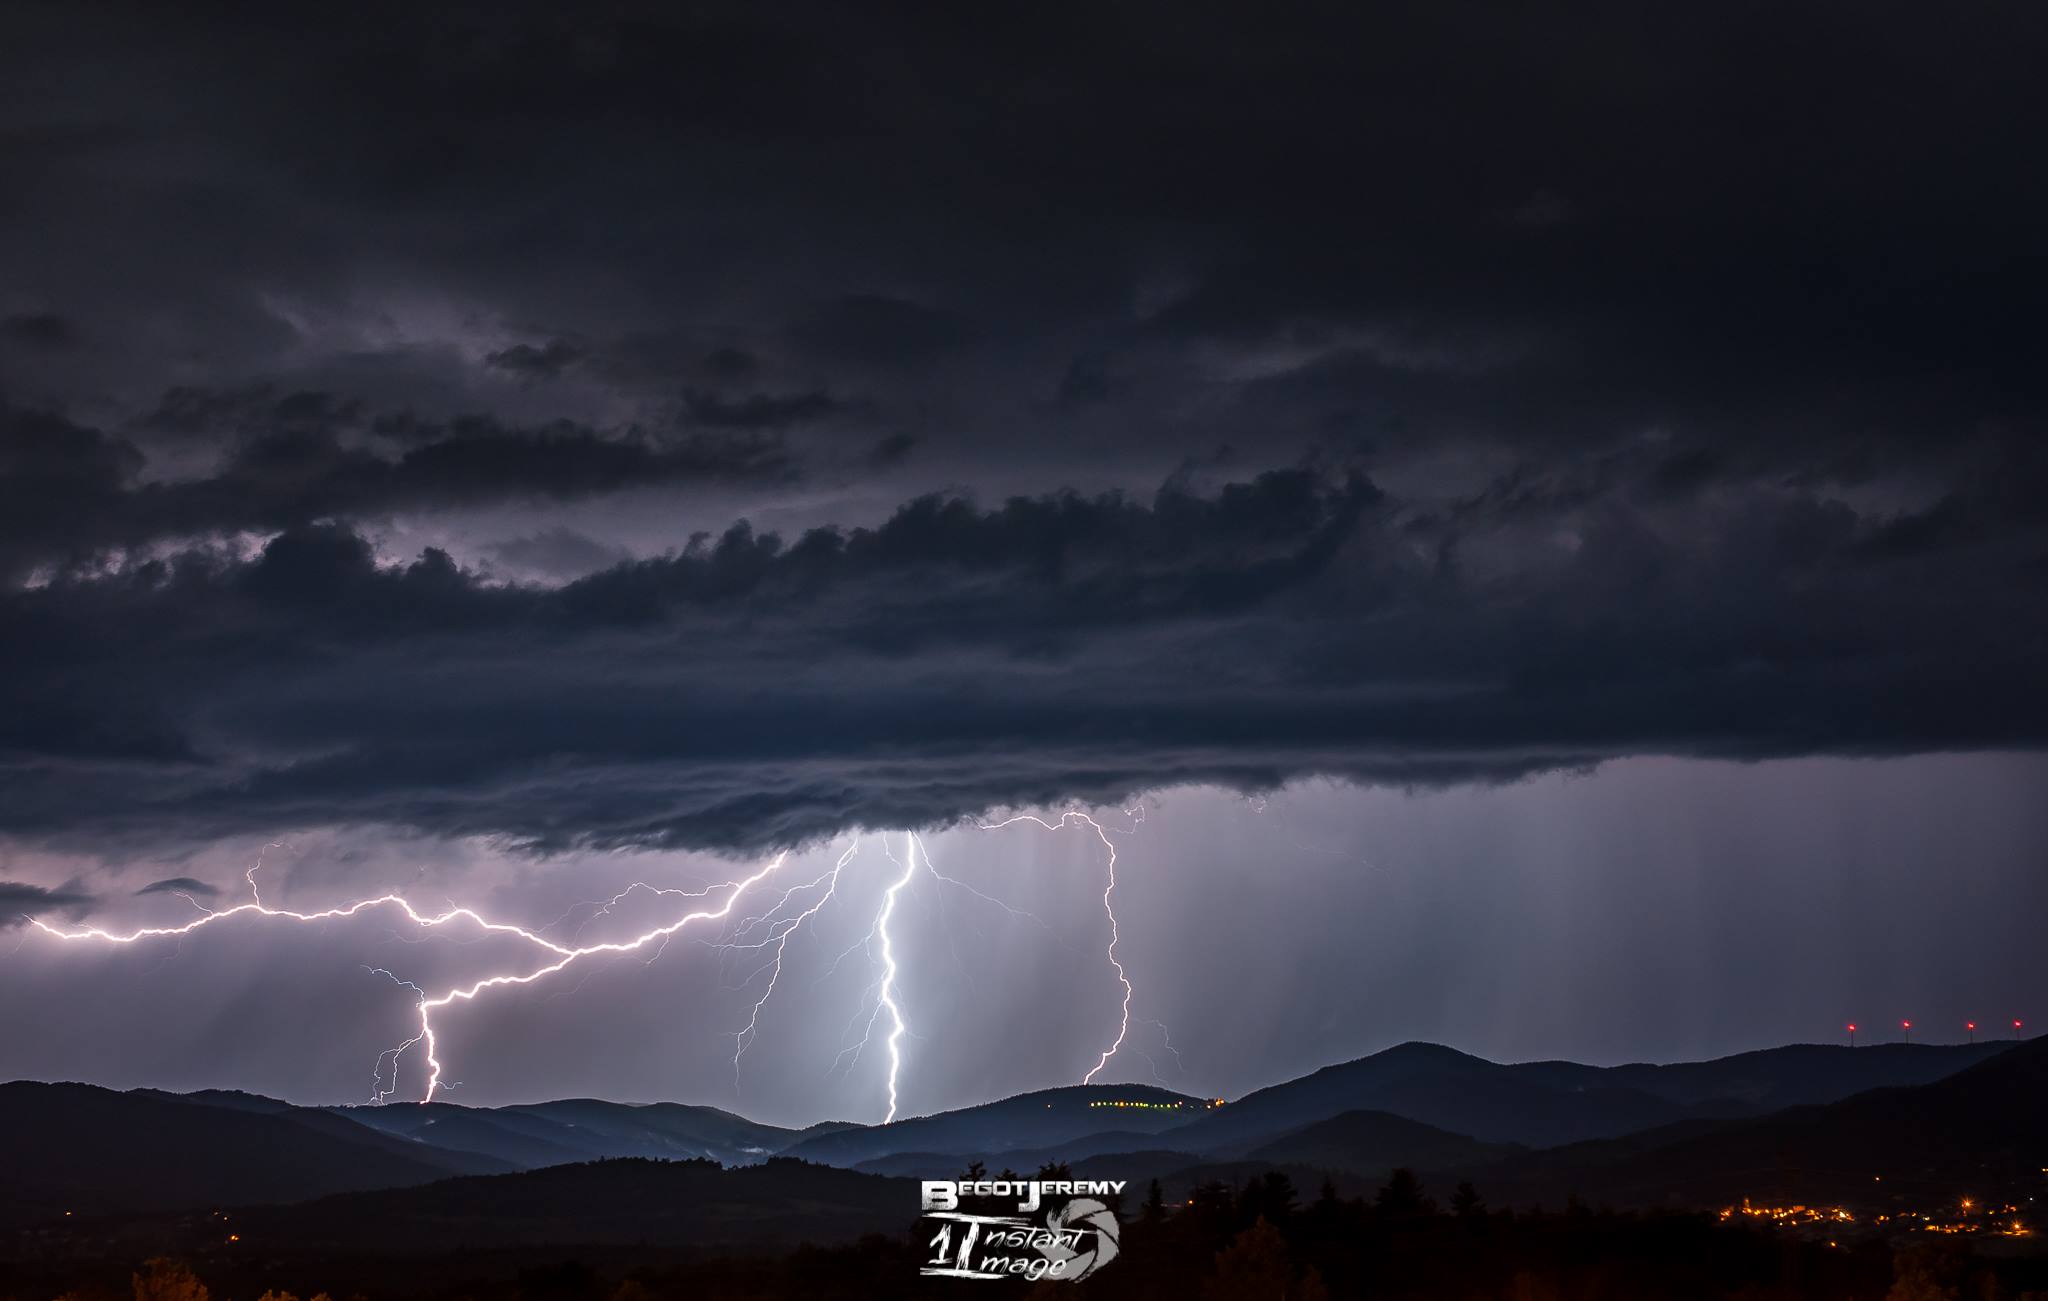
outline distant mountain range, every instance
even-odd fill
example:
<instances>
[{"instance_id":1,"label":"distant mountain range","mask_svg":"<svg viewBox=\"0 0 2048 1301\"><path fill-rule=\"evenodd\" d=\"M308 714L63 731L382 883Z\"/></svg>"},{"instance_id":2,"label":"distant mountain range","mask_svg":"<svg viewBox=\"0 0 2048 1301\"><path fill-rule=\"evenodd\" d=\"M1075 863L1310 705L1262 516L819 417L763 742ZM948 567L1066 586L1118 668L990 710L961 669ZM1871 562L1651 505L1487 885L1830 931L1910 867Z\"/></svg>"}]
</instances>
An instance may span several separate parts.
<instances>
[{"instance_id":1,"label":"distant mountain range","mask_svg":"<svg viewBox=\"0 0 2048 1301\"><path fill-rule=\"evenodd\" d=\"M1829 1102L1869 1088L1929 1083L1995 1055L2011 1044L1955 1045L1883 1045L1858 1049L1801 1044L1695 1064L1595 1067L1562 1061L1501 1065L1439 1045L1410 1043L1254 1092L1200 1119L1175 1135L1171 1146L1218 1155L1236 1155L1302 1126L1353 1109L1379 1110L1488 1142L1545 1147L1626 1134L1690 1119L1757 1116L1792 1105Z\"/></svg>"},{"instance_id":2,"label":"distant mountain range","mask_svg":"<svg viewBox=\"0 0 2048 1301\"><path fill-rule=\"evenodd\" d=\"M1248 1152L1248 1160L1279 1165L1295 1164L1375 1173L1401 1167L1428 1171L1511 1159L1528 1150L1514 1144L1490 1144L1383 1111L1354 1110L1295 1129Z\"/></svg>"},{"instance_id":3,"label":"distant mountain range","mask_svg":"<svg viewBox=\"0 0 2048 1301\"><path fill-rule=\"evenodd\" d=\"M487 1156L403 1142L319 1109L302 1109L240 1095L216 1095L214 1102L146 1092L124 1093L83 1085L16 1082L0 1087L0 1216L16 1222L75 1213L139 1212L296 1200L342 1191L415 1185L460 1174L502 1173L517 1167Z\"/></svg>"},{"instance_id":4,"label":"distant mountain range","mask_svg":"<svg viewBox=\"0 0 2048 1301\"><path fill-rule=\"evenodd\" d=\"M558 1227L583 1223L570 1200L608 1206L607 1183L646 1189L668 1180L689 1191L661 1235L700 1213L744 1236L774 1236L775 1206L805 1201L794 1188L813 1177L811 1230L866 1230L875 1217L858 1213L873 1176L942 1176L979 1161L991 1171L1067 1164L1092 1177L1164 1178L1172 1187L1271 1166L1363 1187L1397 1165L1480 1182L1496 1203L1581 1196L1631 1204L1701 1205L1753 1195L1867 1193L1866 1184L1940 1187L1974 1171L1979 1182L2038 1172L2048 1148L2039 1098L2048 1095L2048 1041L1967 1046L1786 1047L1700 1063L1595 1067L1562 1061L1501 1065L1435 1045L1411 1043L1270 1087L1223 1106L1149 1086L1072 1086L878 1126L829 1123L792 1131L713 1108L678 1104L627 1105L586 1098L488 1109L447 1103L311 1109L240 1092L120 1092L78 1084L0 1084L0 1222L18 1225L74 1216L134 1215L339 1198L328 1209L365 1227L378 1216L463 1217L460 1205L519 1207ZM418 1188L416 1192L351 1202L349 1193ZM774 1176L716 1169L773 1165ZM395 1241L408 1231L388 1224L374 1233Z\"/></svg>"},{"instance_id":5,"label":"distant mountain range","mask_svg":"<svg viewBox=\"0 0 2048 1301\"><path fill-rule=\"evenodd\" d=\"M259 1207L238 1213L233 1222L246 1239L274 1247L351 1249L368 1243L392 1252L514 1248L541 1242L613 1245L707 1246L793 1246L800 1242L847 1241L869 1233L898 1234L915 1222L919 1208L913 1183L783 1159L727 1169L705 1160L661 1161L633 1158L566 1165L488 1178L464 1178L376 1193L355 1192L289 1206Z\"/></svg>"},{"instance_id":6,"label":"distant mountain range","mask_svg":"<svg viewBox=\"0 0 2048 1301\"><path fill-rule=\"evenodd\" d=\"M848 1166L907 1151L998 1154L1078 1140L1110 1129L1122 1134L1157 1135L1182 1128L1211 1110L1208 1102L1160 1088L1131 1085L1079 1085L1036 1091L973 1107L876 1126L853 1126L799 1141L785 1149L788 1155L825 1164Z\"/></svg>"},{"instance_id":7,"label":"distant mountain range","mask_svg":"<svg viewBox=\"0 0 2048 1301\"><path fill-rule=\"evenodd\" d=\"M1911 1206L1952 1204L1960 1196L2021 1200L2041 1194L2048 1177L2048 1038L2003 1047L2005 1051L1930 1084L1872 1089L1822 1105L1794 1107L1757 1119L1714 1126L1681 1125L1464 1168L1461 1172L1508 1200L1555 1199L1568 1192L1619 1205L1676 1207L1727 1204L1744 1199Z\"/></svg>"},{"instance_id":8,"label":"distant mountain range","mask_svg":"<svg viewBox=\"0 0 2048 1301\"><path fill-rule=\"evenodd\" d=\"M333 1111L369 1128L427 1146L487 1154L519 1168L533 1168L605 1158L708 1159L730 1165L757 1162L811 1136L828 1133L837 1127L828 1125L800 1131L760 1124L715 1108L677 1104L628 1105L592 1099L571 1099L538 1104L479 1109L444 1103L345 1107Z\"/></svg>"}]
</instances>

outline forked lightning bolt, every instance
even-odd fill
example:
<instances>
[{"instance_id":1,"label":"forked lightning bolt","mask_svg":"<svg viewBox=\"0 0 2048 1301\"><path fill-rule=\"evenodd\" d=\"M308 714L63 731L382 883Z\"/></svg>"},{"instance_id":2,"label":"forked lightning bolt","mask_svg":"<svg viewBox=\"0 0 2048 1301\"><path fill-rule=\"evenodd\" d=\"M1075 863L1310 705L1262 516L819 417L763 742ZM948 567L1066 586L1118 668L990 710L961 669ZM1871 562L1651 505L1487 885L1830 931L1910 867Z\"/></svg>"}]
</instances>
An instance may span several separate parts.
<instances>
[{"instance_id":1,"label":"forked lightning bolt","mask_svg":"<svg viewBox=\"0 0 2048 1301\"><path fill-rule=\"evenodd\" d=\"M770 926L769 939L759 945L735 945L731 947L773 947L767 986L752 1006L747 1023L736 1035L733 1059L735 1088L739 1085L741 1057L757 1035L762 1010L773 995L779 982L789 937L807 921L815 917L836 893L840 874L859 851L859 841L856 837L828 872L802 886L791 888L760 920ZM814 888L821 882L826 883L826 890L810 906L775 930L774 913L794 895L805 888Z\"/></svg>"},{"instance_id":2,"label":"forked lightning bolt","mask_svg":"<svg viewBox=\"0 0 2048 1301\"><path fill-rule=\"evenodd\" d=\"M423 1045L427 1064L426 1085L421 1102L432 1101L441 1084L442 1062L438 1059L434 1013L456 1002L471 1002L487 989L534 983L594 955L631 953L671 937L693 923L725 919L746 891L779 869L787 855L778 855L752 875L732 883L722 905L688 913L676 920L627 940L587 945L563 945L525 927L492 921L467 908L453 907L439 914L422 914L400 895L386 894L315 912L275 908L263 903L255 886L256 865L246 875L256 896L251 902L216 911L210 910L182 926L141 928L120 934L93 925L66 929L32 917L29 922L40 931L66 942L95 941L125 945L148 939L184 935L237 916L252 914L304 923L352 917L368 909L390 906L424 929L465 921L488 933L513 935L555 956L552 961L523 972L497 974L433 995L387 972L381 972L418 994L419 1033L379 1056L373 1074L375 1099L387 1100L396 1089L398 1062L410 1048ZM382 1086L387 1064L394 1081L389 1091ZM634 888L655 889L637 885L612 900L616 903Z\"/></svg>"},{"instance_id":3,"label":"forked lightning bolt","mask_svg":"<svg viewBox=\"0 0 2048 1301\"><path fill-rule=\"evenodd\" d=\"M889 925L894 913L898 897L915 872L917 841L914 833L905 833L906 849L902 873L888 888L874 928L880 940L883 970L876 1010L877 1017L886 1008L892 1024L885 1041L888 1054L888 1107L884 1123L892 1122L898 1109L898 1082L901 1066L901 1040L907 1029L895 990L898 967Z\"/></svg>"},{"instance_id":4,"label":"forked lightning bolt","mask_svg":"<svg viewBox=\"0 0 2048 1301\"><path fill-rule=\"evenodd\" d=\"M783 867L788 854L779 854L748 876L690 890L634 882L608 900L577 905L554 922L535 929L493 920L465 906L425 913L399 894L387 893L312 912L275 907L263 902L258 879L262 856L245 873L251 901L215 911L186 896L201 914L182 925L141 927L120 933L94 925L61 926L36 917L27 919L36 930L62 941L130 945L150 939L180 937L244 915L308 924L345 919L376 909L391 909L422 930L463 925L483 934L513 937L536 950L536 963L433 992L384 968L367 968L415 995L417 1032L379 1055L373 1065L371 1098L382 1104L397 1095L401 1060L420 1047L425 1064L424 1103L445 1089L436 1014L501 987L536 984L592 957L660 951L669 939L696 923L719 923L730 937L712 946L722 951L765 951L768 957L741 985L751 985L765 970L767 980L734 1038L733 1067L737 1087L742 1057L758 1036L764 1010L777 991L791 938L837 896L842 876L861 848L856 836L829 870L789 886L753 916L736 920L733 913L743 898ZM884 887L867 935L839 958L865 946L879 973L867 992L875 999L859 1042L839 1054L858 1056L879 1031L887 1053L885 1123L899 1113L904 1040L910 1033L899 988L902 969L894 930L899 898L922 868L937 882L963 890L1059 937L1043 920L938 870L918 833L906 830L900 860L884 835L880 840L890 863L900 869ZM1028 813L980 826L989 831L1027 821L1049 830L1085 825L1107 850L1107 880L1101 901L1111 930L1106 956L1122 991L1117 1035L1082 1079L1091 1084L1124 1045L1130 1033L1133 987L1118 951L1121 930L1114 904L1118 852L1106 828L1088 813L1072 809L1053 821ZM588 944L555 940L547 934L583 908L591 908L576 933L638 892L665 899L720 899L628 939Z\"/></svg>"},{"instance_id":5,"label":"forked lightning bolt","mask_svg":"<svg viewBox=\"0 0 2048 1301\"><path fill-rule=\"evenodd\" d=\"M1022 822L1030 822L1048 830L1056 830L1073 825L1083 825L1091 829L1107 850L1106 883L1102 898L1111 933L1106 955L1122 991L1119 1028L1113 1041L1083 1078L1083 1084L1092 1083L1123 1046L1128 1036L1131 1020L1130 1011L1134 990L1125 968L1118 955L1120 927L1113 900L1116 884L1117 850L1106 829L1088 813L1078 810L1068 810L1055 823L1033 814L1019 814L995 823L978 823L984 830L996 830ZM1131 813L1136 821L1143 821L1142 805Z\"/></svg>"},{"instance_id":6,"label":"forked lightning bolt","mask_svg":"<svg viewBox=\"0 0 2048 1301\"><path fill-rule=\"evenodd\" d=\"M725 919L747 889L778 870L787 857L779 853L764 867L735 886L719 908L694 911L673 922L626 941L595 944L570 950L557 960L522 975L494 975L420 1002L420 1036L428 1065L428 1081L424 1101L431 1101L438 1085L442 1066L436 1055L436 1037L432 1021L432 1012L458 1001L472 1001L484 990L503 986L528 984L560 971L580 959L594 954L635 952L656 941L664 941L694 922Z\"/></svg>"}]
</instances>

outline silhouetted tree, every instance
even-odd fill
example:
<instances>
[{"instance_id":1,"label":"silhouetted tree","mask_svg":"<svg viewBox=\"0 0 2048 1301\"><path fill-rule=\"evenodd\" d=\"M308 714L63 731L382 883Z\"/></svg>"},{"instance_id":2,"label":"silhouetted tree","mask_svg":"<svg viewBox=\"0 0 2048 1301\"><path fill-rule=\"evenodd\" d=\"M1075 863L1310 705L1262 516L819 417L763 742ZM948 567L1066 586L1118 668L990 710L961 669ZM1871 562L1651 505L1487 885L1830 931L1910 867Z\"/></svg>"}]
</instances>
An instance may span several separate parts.
<instances>
[{"instance_id":1,"label":"silhouetted tree","mask_svg":"<svg viewBox=\"0 0 2048 1301\"><path fill-rule=\"evenodd\" d=\"M1141 1209L1142 1222L1151 1225L1155 1225L1162 1221L1165 1213L1162 1186L1159 1179L1155 1177L1149 1181L1147 1194Z\"/></svg>"},{"instance_id":2,"label":"silhouetted tree","mask_svg":"<svg viewBox=\"0 0 2048 1301\"><path fill-rule=\"evenodd\" d=\"M134 1301L210 1301L209 1290L184 1262L166 1257L159 1257L146 1261L143 1272L132 1274Z\"/></svg>"},{"instance_id":3,"label":"silhouetted tree","mask_svg":"<svg viewBox=\"0 0 2048 1301\"><path fill-rule=\"evenodd\" d=\"M1240 1223L1248 1223L1264 1218L1276 1224L1283 1223L1293 1215L1297 1198L1291 1179L1282 1171L1269 1171L1262 1177L1248 1181L1239 1199L1238 1212Z\"/></svg>"},{"instance_id":4,"label":"silhouetted tree","mask_svg":"<svg viewBox=\"0 0 2048 1301\"><path fill-rule=\"evenodd\" d=\"M1212 1243L1224 1240L1240 1226L1236 1216L1236 1199L1230 1186L1220 1181L1208 1181L1193 1189L1186 1205L1174 1216L1174 1221L1188 1238Z\"/></svg>"},{"instance_id":5,"label":"silhouetted tree","mask_svg":"<svg viewBox=\"0 0 2048 1301\"><path fill-rule=\"evenodd\" d=\"M1884 1301L1959 1301L1961 1294L1953 1282L1958 1269L1952 1255L1929 1248L1913 1248L1898 1252L1894 1258L1895 1280Z\"/></svg>"},{"instance_id":6,"label":"silhouetted tree","mask_svg":"<svg viewBox=\"0 0 2048 1301\"><path fill-rule=\"evenodd\" d=\"M1209 1301L1326 1301L1328 1293L1318 1273L1312 1268L1298 1276L1284 1237L1271 1222L1261 1217L1217 1256L1213 1274L1203 1284L1203 1296Z\"/></svg>"},{"instance_id":7,"label":"silhouetted tree","mask_svg":"<svg viewBox=\"0 0 2048 1301\"><path fill-rule=\"evenodd\" d=\"M1334 1244L1342 1239L1356 1219L1354 1208L1340 1199L1333 1179L1325 1175L1316 1200L1310 1204L1303 1216L1304 1234L1309 1243L1324 1246Z\"/></svg>"},{"instance_id":8,"label":"silhouetted tree","mask_svg":"<svg viewBox=\"0 0 2048 1301\"><path fill-rule=\"evenodd\" d=\"M1388 1183L1380 1189L1375 1198L1375 1208L1382 1217L1392 1219L1409 1218L1433 1214L1436 1208L1427 1198L1421 1182L1413 1171L1404 1167L1392 1170Z\"/></svg>"},{"instance_id":9,"label":"silhouetted tree","mask_svg":"<svg viewBox=\"0 0 2048 1301\"><path fill-rule=\"evenodd\" d=\"M1072 1176L1071 1166L1065 1162L1048 1162L1041 1165L1034 1177L1040 1181L1063 1180L1070 1180ZM1061 1197L1052 1197L1047 1202L1047 1206L1059 1206L1072 1199ZM1120 1209L1115 1198L1110 1199L1112 1210Z\"/></svg>"},{"instance_id":10,"label":"silhouetted tree","mask_svg":"<svg viewBox=\"0 0 2048 1301\"><path fill-rule=\"evenodd\" d=\"M1459 1218L1469 1221L1484 1216L1486 1209L1485 1202L1472 1183L1468 1180L1459 1182L1450 1203L1450 1208Z\"/></svg>"}]
</instances>

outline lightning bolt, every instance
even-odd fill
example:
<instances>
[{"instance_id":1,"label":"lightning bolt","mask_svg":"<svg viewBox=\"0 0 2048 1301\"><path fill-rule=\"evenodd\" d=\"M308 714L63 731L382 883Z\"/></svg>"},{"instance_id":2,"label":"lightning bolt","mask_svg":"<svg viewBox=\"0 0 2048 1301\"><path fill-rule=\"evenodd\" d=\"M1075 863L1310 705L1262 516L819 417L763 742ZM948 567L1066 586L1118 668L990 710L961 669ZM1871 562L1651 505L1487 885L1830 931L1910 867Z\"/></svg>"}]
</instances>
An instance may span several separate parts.
<instances>
[{"instance_id":1,"label":"lightning bolt","mask_svg":"<svg viewBox=\"0 0 2048 1301\"><path fill-rule=\"evenodd\" d=\"M62 928L39 918L29 918L30 925L61 941L131 945L147 939L183 936L238 916L255 915L307 924L352 917L372 908L393 907L420 928L432 929L463 920L488 933L515 936L553 956L553 960L525 972L497 973L434 995L381 969L373 969L417 993L418 1033L378 1057L373 1072L373 1092L380 1102L395 1094L399 1061L410 1048L422 1046L428 1067L423 1102L432 1101L441 1084L443 1064L438 1057L434 1013L458 1002L471 1002L488 989L535 983L593 955L633 953L671 937L694 923L726 919L746 891L781 868L787 854L779 854L752 875L731 883L721 906L701 909L627 940L587 945L564 945L528 928L491 920L466 907L452 907L439 914L422 913L400 895L385 894L314 912L275 908L262 902L255 878L262 858L244 874L253 895L251 902L220 910L202 910L201 916L177 927L141 927L122 934L96 926ZM659 894L671 892L637 883L610 901L614 904L638 887ZM387 1068L393 1083L387 1091L383 1083Z\"/></svg>"},{"instance_id":2,"label":"lightning bolt","mask_svg":"<svg viewBox=\"0 0 2048 1301\"><path fill-rule=\"evenodd\" d=\"M396 1094L398 1083L398 1061L405 1051L421 1042L418 1035L393 1048L385 1050L376 1060L373 1069L372 1103L380 1105L389 1101ZM413 982L404 980L387 969L365 967L370 974L385 976L399 986L412 990L419 999L423 1000L428 997L426 991ZM383 1077L388 1062L392 1083L388 1090L383 1087Z\"/></svg>"},{"instance_id":3,"label":"lightning bolt","mask_svg":"<svg viewBox=\"0 0 2048 1301\"><path fill-rule=\"evenodd\" d=\"M1118 955L1120 924L1114 905L1117 859L1116 847L1107 830L1091 815L1081 810L1068 810L1055 823L1033 814L1018 814L998 822L977 822L983 830L997 830L1022 822L1030 822L1051 832L1070 826L1085 826L1094 832L1107 851L1106 884L1101 898L1111 933L1105 955L1122 990L1119 1026L1114 1040L1101 1054L1096 1064L1083 1076L1082 1084L1092 1083L1124 1045L1129 1033L1131 1018L1130 1012L1134 989L1127 972ZM1137 822L1143 822L1143 807L1124 810Z\"/></svg>"},{"instance_id":4,"label":"lightning bolt","mask_svg":"<svg viewBox=\"0 0 2048 1301\"><path fill-rule=\"evenodd\" d=\"M793 895L806 888L813 888L822 881L827 883L824 893L806 909L777 930L772 927L766 945L772 945L773 953L768 967L769 977L767 986L752 1006L747 1023L735 1036L733 1061L735 1089L739 1088L741 1057L757 1036L762 1011L775 992L781 974L788 941L792 934L818 913L836 892L840 874L858 853L859 841L856 836L828 872L810 882L786 892L781 900L761 920L766 920Z\"/></svg>"},{"instance_id":5,"label":"lightning bolt","mask_svg":"<svg viewBox=\"0 0 2048 1301\"><path fill-rule=\"evenodd\" d=\"M657 887L637 880L607 900L590 900L574 904L553 921L536 929L536 933L543 934L560 926L582 909L588 908L592 910L576 927L574 934L579 937L596 918L607 915L617 906L637 892L644 892L657 897L699 899L705 898L715 890L732 888L738 881L716 883L693 890L671 887Z\"/></svg>"},{"instance_id":6,"label":"lightning bolt","mask_svg":"<svg viewBox=\"0 0 2048 1301\"><path fill-rule=\"evenodd\" d=\"M969 883L939 871L921 837L916 837L919 852L930 875L938 882L955 887L1000 909L1014 919L1032 922L1065 948L1072 948L1049 923L1035 913L1015 907L1004 900L981 890Z\"/></svg>"},{"instance_id":7,"label":"lightning bolt","mask_svg":"<svg viewBox=\"0 0 2048 1301\"><path fill-rule=\"evenodd\" d=\"M566 951L559 959L522 975L498 974L420 1002L420 1037L429 1070L424 1101L431 1101L439 1084L442 1066L436 1054L437 1042L431 1013L459 1001L471 1002L487 989L529 984L560 971L583 958L597 954L617 954L635 952L656 941L665 941L694 922L727 918L745 891L780 868L787 854L777 854L767 865L735 885L719 908L693 911L677 920L626 941L599 943Z\"/></svg>"},{"instance_id":8,"label":"lightning bolt","mask_svg":"<svg viewBox=\"0 0 2048 1301\"><path fill-rule=\"evenodd\" d=\"M390 909L424 932L459 926L478 935L515 938L534 952L534 960L434 992L381 967L364 967L412 993L417 1027L409 1037L380 1053L373 1063L371 1100L383 1104L398 1096L401 1063L416 1048L424 1059L423 1103L450 1087L439 1052L440 1014L494 990L540 983L592 958L645 953L652 963L673 937L693 926L714 922L725 937L710 946L726 954L747 950L767 955L738 988L768 977L733 1040L734 1087L738 1089L743 1056L759 1035L764 1011L779 989L791 940L837 896L843 874L860 850L856 835L827 871L787 887L747 918L733 917L740 902L784 867L788 853L780 853L749 875L691 890L634 882L608 899L577 904L548 924L533 928L491 919L471 908L452 904L440 912L424 911L398 893L384 893L312 912L273 906L261 898L262 852L245 873L250 901L216 910L186 896L200 915L178 926L143 926L123 933L95 925L62 926L39 918L27 918L33 929L62 942L126 945L187 935L245 915L308 925L346 919L374 910ZM884 834L880 842L888 861L899 869L883 889L867 935L839 955L825 974L829 978L854 951L865 948L876 972L845 1032L850 1034L873 997L859 1042L842 1049L833 1070L851 1053L854 1064L879 1033L887 1055L885 1124L900 1110L905 1038L911 1035L901 996L902 965L893 928L901 896L922 869L939 885L956 887L1018 919L1031 921L1070 948L1043 919L938 869L918 832L905 830L900 860ZM1120 956L1120 921L1115 907L1117 847L1107 828L1087 812L1071 809L1055 820L1028 813L977 826L990 831L1027 821L1049 831L1082 826L1093 832L1106 851L1106 882L1101 898L1111 937L1104 955L1121 989L1118 1032L1082 1080L1092 1084L1130 1040L1134 987ZM701 901L702 905L627 939L583 944L582 931L632 897L643 894L655 899ZM548 934L588 908L567 943ZM1163 1024L1157 1024L1166 1051L1177 1057ZM1141 807L1123 810L1136 824L1145 818Z\"/></svg>"},{"instance_id":9,"label":"lightning bolt","mask_svg":"<svg viewBox=\"0 0 2048 1301\"><path fill-rule=\"evenodd\" d=\"M1141 1023L1157 1027L1160 1032L1164 1051L1172 1055L1178 1073L1185 1073L1185 1067L1178 1049L1171 1042L1168 1027L1162 1022L1155 1019L1147 1019Z\"/></svg>"},{"instance_id":10,"label":"lightning bolt","mask_svg":"<svg viewBox=\"0 0 2048 1301\"><path fill-rule=\"evenodd\" d=\"M893 917L898 897L915 873L918 842L914 833L906 832L902 874L887 888L872 932L880 941L882 970L875 1014L871 1019L868 1033L872 1034L873 1024L886 1009L892 1024L885 1041L888 1054L887 1088L889 1101L884 1123L892 1122L898 1110L898 1089L901 1066L901 1040L907 1029L901 1008L896 998L895 985L898 969L889 923Z\"/></svg>"}]
</instances>

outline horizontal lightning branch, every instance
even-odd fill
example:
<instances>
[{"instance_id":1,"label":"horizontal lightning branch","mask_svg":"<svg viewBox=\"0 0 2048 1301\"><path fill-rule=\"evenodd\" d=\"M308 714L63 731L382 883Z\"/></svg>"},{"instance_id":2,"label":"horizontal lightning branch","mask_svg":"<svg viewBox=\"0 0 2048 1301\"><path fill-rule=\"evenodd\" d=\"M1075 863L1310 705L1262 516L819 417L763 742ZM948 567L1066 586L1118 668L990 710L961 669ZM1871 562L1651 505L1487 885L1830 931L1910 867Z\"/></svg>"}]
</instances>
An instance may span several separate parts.
<instances>
[{"instance_id":1,"label":"horizontal lightning branch","mask_svg":"<svg viewBox=\"0 0 2048 1301\"><path fill-rule=\"evenodd\" d=\"M373 1065L371 1100L386 1103L398 1093L401 1063L414 1048L422 1049L425 1083L419 1102L432 1102L446 1087L439 1050L440 1013L502 988L537 984L589 959L648 952L652 961L669 939L695 925L716 924L726 938L712 946L726 953L750 951L767 955L741 987L767 977L734 1039L732 1061L736 1089L743 1057L759 1035L764 1011L780 987L790 941L840 894L842 878L861 848L856 836L827 870L774 893L751 917L735 917L739 904L784 868L788 853L779 854L749 875L691 890L634 882L607 900L578 904L546 926L531 928L491 919L468 906L425 912L401 895L389 892L313 911L275 907L262 900L258 879L262 857L245 873L251 899L227 908L211 909L186 896L201 913L183 924L116 930L97 925L62 925L40 918L27 918L34 930L63 943L124 946L182 937L244 917L314 926L386 909L425 931L461 928L478 936L504 936L525 945L533 958L436 992L382 967L365 967L415 996L416 1032L378 1055ZM867 933L833 963L829 975L856 949L866 948L874 973L848 1032L866 1009L866 1025L857 1043L839 1053L859 1062L861 1051L879 1036L886 1055L886 1124L899 1113L905 1037L911 1037L902 994L903 969L896 926L901 895L920 872L1042 928L1066 945L1044 920L937 869L920 835L906 830L900 859L886 834L880 842L894 873L881 888ZM1121 989L1119 1029L1082 1081L1091 1084L1125 1045L1130 1032L1133 986L1119 954L1120 928L1115 903L1117 852L1108 831L1090 814L1073 809L1052 822L1030 813L980 825L988 831L1026 821L1048 830L1086 826L1105 847L1107 880L1101 897L1110 932L1105 956ZM658 899L699 901L701 905L627 939L581 944L580 931L636 894ZM548 935L587 908L570 943Z\"/></svg>"}]
</instances>

